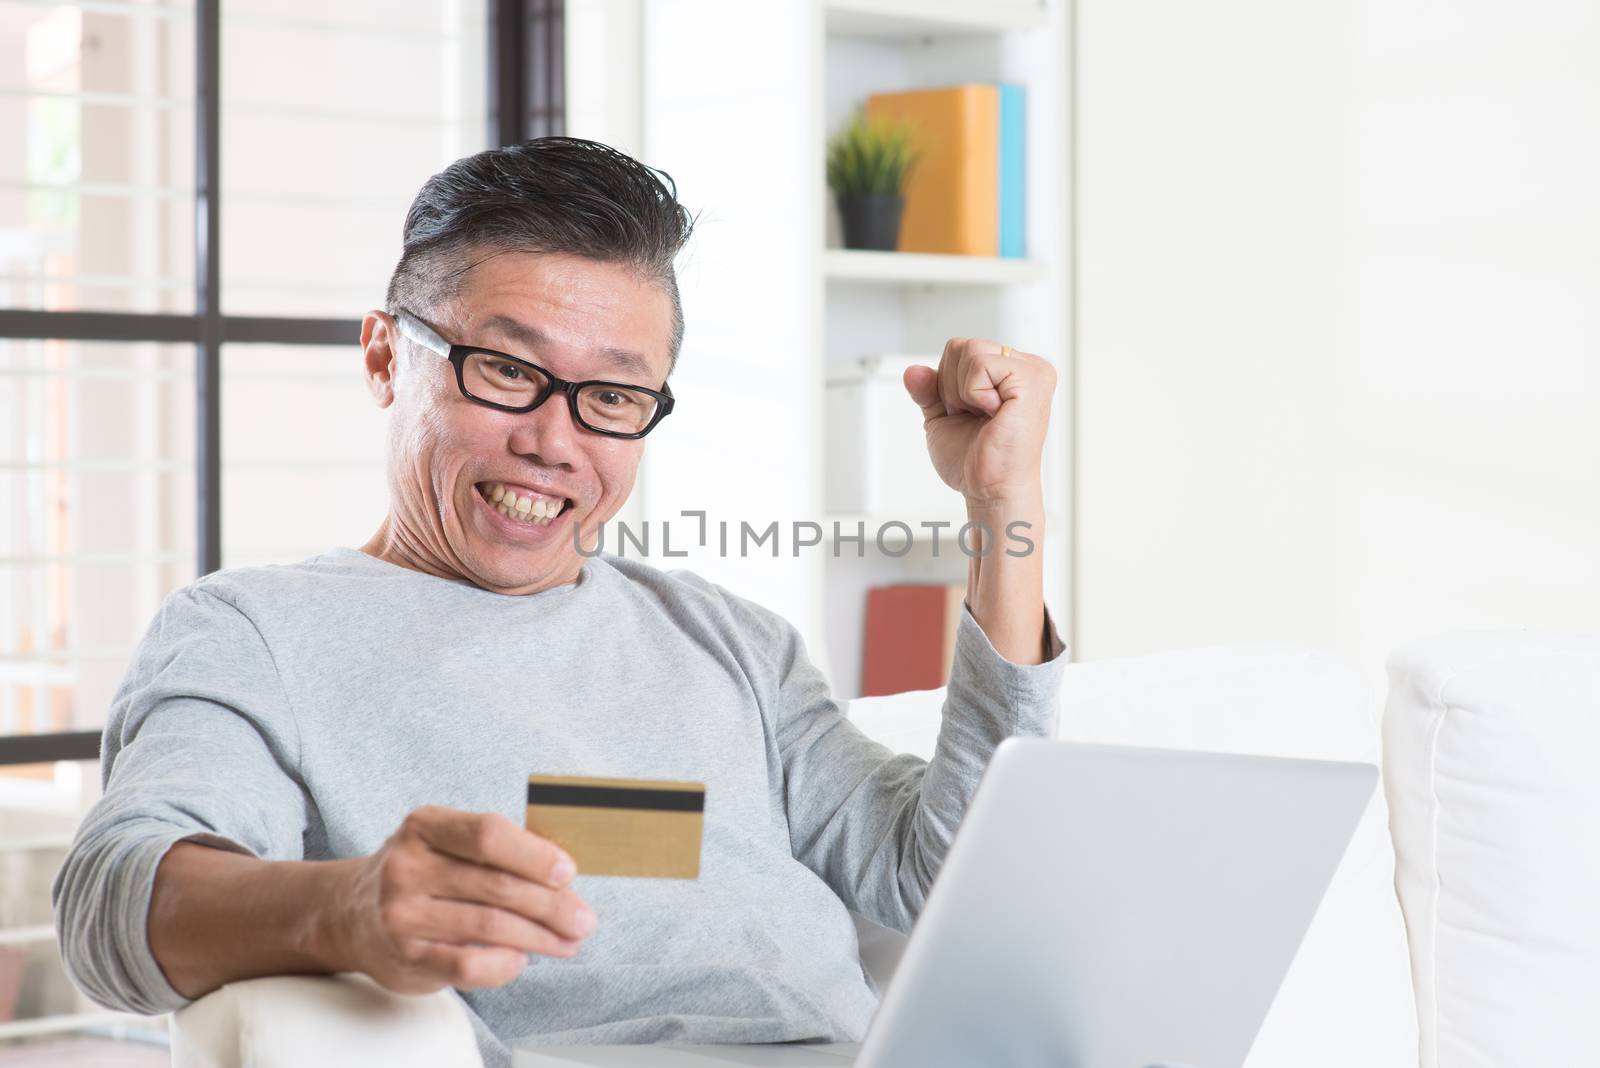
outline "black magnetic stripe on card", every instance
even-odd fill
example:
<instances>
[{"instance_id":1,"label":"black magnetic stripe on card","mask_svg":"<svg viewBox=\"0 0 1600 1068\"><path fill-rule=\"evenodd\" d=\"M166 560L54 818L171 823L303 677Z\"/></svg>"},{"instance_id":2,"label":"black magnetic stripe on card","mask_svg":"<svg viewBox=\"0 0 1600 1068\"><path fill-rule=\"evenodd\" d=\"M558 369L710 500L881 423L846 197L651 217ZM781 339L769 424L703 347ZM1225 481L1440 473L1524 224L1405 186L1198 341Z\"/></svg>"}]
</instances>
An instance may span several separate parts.
<instances>
[{"instance_id":1,"label":"black magnetic stripe on card","mask_svg":"<svg viewBox=\"0 0 1600 1068\"><path fill-rule=\"evenodd\" d=\"M527 796L529 804L677 811L704 811L704 792L697 790L691 791L529 783Z\"/></svg>"}]
</instances>

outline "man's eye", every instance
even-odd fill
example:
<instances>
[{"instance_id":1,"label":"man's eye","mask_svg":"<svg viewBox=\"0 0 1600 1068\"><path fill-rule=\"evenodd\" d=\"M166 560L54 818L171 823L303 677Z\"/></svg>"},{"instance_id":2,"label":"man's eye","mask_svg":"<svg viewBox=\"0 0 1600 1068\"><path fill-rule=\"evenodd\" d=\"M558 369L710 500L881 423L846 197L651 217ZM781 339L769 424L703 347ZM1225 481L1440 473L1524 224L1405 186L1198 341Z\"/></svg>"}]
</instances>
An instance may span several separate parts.
<instances>
[{"instance_id":1,"label":"man's eye","mask_svg":"<svg viewBox=\"0 0 1600 1068\"><path fill-rule=\"evenodd\" d=\"M502 363L496 369L499 376L510 381L519 381L525 378L523 371L520 367L507 363Z\"/></svg>"},{"instance_id":2,"label":"man's eye","mask_svg":"<svg viewBox=\"0 0 1600 1068\"><path fill-rule=\"evenodd\" d=\"M602 405L609 407L619 407L628 403L630 398L616 390L601 390L596 393L596 397Z\"/></svg>"}]
</instances>

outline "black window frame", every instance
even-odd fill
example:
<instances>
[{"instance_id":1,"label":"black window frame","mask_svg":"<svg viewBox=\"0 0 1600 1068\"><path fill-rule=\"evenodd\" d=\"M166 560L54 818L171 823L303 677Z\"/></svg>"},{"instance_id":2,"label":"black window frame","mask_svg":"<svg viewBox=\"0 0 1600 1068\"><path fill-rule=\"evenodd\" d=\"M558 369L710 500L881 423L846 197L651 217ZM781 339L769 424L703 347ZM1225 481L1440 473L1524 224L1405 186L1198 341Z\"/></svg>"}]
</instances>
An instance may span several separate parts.
<instances>
[{"instance_id":1,"label":"black window frame","mask_svg":"<svg viewBox=\"0 0 1600 1068\"><path fill-rule=\"evenodd\" d=\"M220 250L221 0L195 0L195 310L191 313L131 313L0 308L0 339L195 344L197 571L203 575L220 569L222 556L221 491L221 349L225 344L348 345L359 337L360 321L322 318L227 315L221 309ZM488 144L499 145L564 132L564 0L488 0ZM101 730L0 736L0 765L99 759Z\"/></svg>"}]
</instances>

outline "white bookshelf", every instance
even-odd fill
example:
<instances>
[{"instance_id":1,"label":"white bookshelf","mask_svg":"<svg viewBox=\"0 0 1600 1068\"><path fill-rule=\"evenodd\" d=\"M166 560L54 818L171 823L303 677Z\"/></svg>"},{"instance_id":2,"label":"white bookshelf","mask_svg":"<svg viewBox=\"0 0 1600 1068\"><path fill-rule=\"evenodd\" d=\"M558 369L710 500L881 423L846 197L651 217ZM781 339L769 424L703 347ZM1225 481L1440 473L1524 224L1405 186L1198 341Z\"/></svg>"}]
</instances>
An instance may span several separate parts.
<instances>
[{"instance_id":1,"label":"white bookshelf","mask_svg":"<svg viewBox=\"0 0 1600 1068\"><path fill-rule=\"evenodd\" d=\"M911 35L993 34L1002 32L1040 28L1047 25L1048 12L1044 4L1027 0L993 0L984 3L966 0L826 0L830 31L859 37L898 40Z\"/></svg>"},{"instance_id":2,"label":"white bookshelf","mask_svg":"<svg viewBox=\"0 0 1600 1068\"><path fill-rule=\"evenodd\" d=\"M823 251L823 272L829 281L849 281L895 285L959 286L991 286L1045 281L1048 277L1047 265L1035 260L852 250L833 248Z\"/></svg>"},{"instance_id":3,"label":"white bookshelf","mask_svg":"<svg viewBox=\"0 0 1600 1068\"><path fill-rule=\"evenodd\" d=\"M823 129L817 133L812 167L822 171L825 141L872 92L1004 79L1027 86L1026 259L872 252L843 249L835 205L824 183L819 195L817 285L821 324L812 359L823 377L868 355L924 353L932 365L952 335L988 338L1048 357L1056 364L1060 383L1046 459L1046 599L1065 637L1070 621L1070 463L1067 394L1071 381L1068 221L1069 51L1067 8L1063 1L1025 2L950 0L822 0L816 83ZM822 621L818 629L837 693L853 697L858 691L866 590L875 584L966 580L968 558L951 550L950 537L965 518L954 492L948 508L930 509L934 518L956 521L943 535L944 551L935 559L931 535L916 525L927 516L830 516L850 523L865 520L869 533L894 518L916 530L910 550L902 554L898 532L889 557L869 545L863 558L851 552L823 559ZM831 426L825 402L817 410L817 436L850 432L850 427ZM821 511L827 511L828 486L820 485Z\"/></svg>"},{"instance_id":4,"label":"white bookshelf","mask_svg":"<svg viewBox=\"0 0 1600 1068\"><path fill-rule=\"evenodd\" d=\"M934 364L950 336L984 337L1050 358L1058 368L1058 394L1046 459L1046 600L1065 637L1069 636L1071 499L1068 413L1071 381L1069 245L1069 8L1065 0L767 0L641 0L638 155L672 174L689 208L701 212L694 240L678 271L688 330L673 384L681 409L649 443L635 498L639 517L659 523L698 508L715 520L831 523L836 519L881 522L965 518L957 495L917 516L891 516L828 505L824 458L827 438L850 430L828 423L825 382L873 354L921 355ZM1025 260L844 251L824 172L825 141L870 92L999 79L1027 85L1027 256ZM689 567L793 621L841 698L857 693L865 591L870 585L906 581L965 581L967 560L958 553L932 558L930 538L920 537L905 557L832 555L832 536L807 553L741 558L696 548L666 565Z\"/></svg>"}]
</instances>

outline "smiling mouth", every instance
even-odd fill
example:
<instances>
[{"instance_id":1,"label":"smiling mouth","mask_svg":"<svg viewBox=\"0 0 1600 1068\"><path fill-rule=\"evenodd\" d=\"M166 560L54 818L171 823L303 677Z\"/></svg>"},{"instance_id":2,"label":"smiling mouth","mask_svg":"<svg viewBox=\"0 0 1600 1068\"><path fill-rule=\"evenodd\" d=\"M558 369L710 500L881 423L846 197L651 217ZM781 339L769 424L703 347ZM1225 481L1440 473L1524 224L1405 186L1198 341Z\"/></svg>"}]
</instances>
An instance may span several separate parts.
<instances>
[{"instance_id":1,"label":"smiling mouth","mask_svg":"<svg viewBox=\"0 0 1600 1068\"><path fill-rule=\"evenodd\" d=\"M533 525L547 525L573 505L572 499L548 496L525 489L496 482L476 483L475 488L490 506L508 519Z\"/></svg>"}]
</instances>

